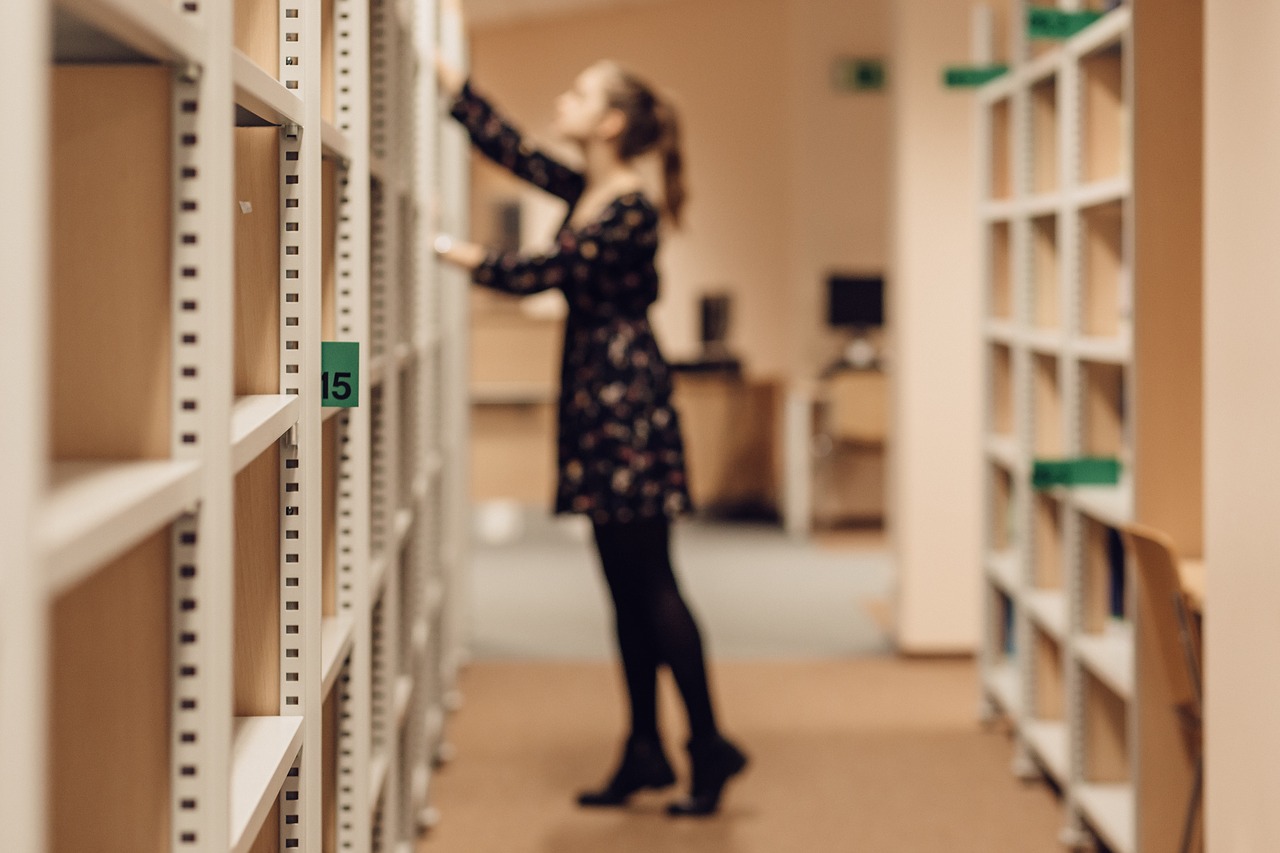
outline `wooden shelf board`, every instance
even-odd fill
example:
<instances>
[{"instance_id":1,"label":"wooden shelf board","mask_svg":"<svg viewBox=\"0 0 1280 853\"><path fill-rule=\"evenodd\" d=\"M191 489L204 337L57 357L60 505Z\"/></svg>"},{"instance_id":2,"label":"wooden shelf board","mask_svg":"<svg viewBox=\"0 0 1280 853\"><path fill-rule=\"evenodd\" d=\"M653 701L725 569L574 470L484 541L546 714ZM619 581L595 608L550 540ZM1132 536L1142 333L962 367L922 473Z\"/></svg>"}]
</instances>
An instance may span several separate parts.
<instances>
[{"instance_id":1,"label":"wooden shelf board","mask_svg":"<svg viewBox=\"0 0 1280 853\"><path fill-rule=\"evenodd\" d=\"M989 552L986 561L988 575L994 583L1012 598L1017 598L1021 585L1019 577L1018 554L1010 549L999 552Z\"/></svg>"},{"instance_id":2,"label":"wooden shelf board","mask_svg":"<svg viewBox=\"0 0 1280 853\"><path fill-rule=\"evenodd\" d=\"M410 793L412 802L417 810L427 807L429 794L431 775L430 767L426 764L422 764L415 769L412 775Z\"/></svg>"},{"instance_id":3,"label":"wooden shelf board","mask_svg":"<svg viewBox=\"0 0 1280 853\"><path fill-rule=\"evenodd\" d=\"M1067 634L1068 622L1068 611L1066 593L1060 590L1029 590L1024 596L1025 607L1040 627L1051 637L1059 642L1063 641Z\"/></svg>"},{"instance_id":4,"label":"wooden shelf board","mask_svg":"<svg viewBox=\"0 0 1280 853\"><path fill-rule=\"evenodd\" d=\"M233 48L232 59L232 70L236 104L269 124L281 125L292 124L303 125L304 101L272 75L258 65L241 50Z\"/></svg>"},{"instance_id":5,"label":"wooden shelf board","mask_svg":"<svg viewBox=\"0 0 1280 853\"><path fill-rule=\"evenodd\" d=\"M431 632L428 617L419 620L415 623L411 632L411 652L415 662L422 660L428 650Z\"/></svg>"},{"instance_id":6,"label":"wooden shelf board","mask_svg":"<svg viewBox=\"0 0 1280 853\"><path fill-rule=\"evenodd\" d=\"M556 389L543 383L515 382L485 382L472 384L470 391L470 400L473 405L537 405L554 402L556 398Z\"/></svg>"},{"instance_id":7,"label":"wooden shelf board","mask_svg":"<svg viewBox=\"0 0 1280 853\"><path fill-rule=\"evenodd\" d=\"M396 344L393 350L393 355L398 368L402 371L416 361L419 354L417 348L411 343L402 341Z\"/></svg>"},{"instance_id":8,"label":"wooden shelf board","mask_svg":"<svg viewBox=\"0 0 1280 853\"><path fill-rule=\"evenodd\" d=\"M1134 637L1132 627L1127 624L1116 623L1111 625L1105 633L1094 635L1079 635L1074 644L1080 662L1103 683L1123 699L1129 700L1133 697L1135 673L1134 666Z\"/></svg>"},{"instance_id":9,"label":"wooden shelf board","mask_svg":"<svg viewBox=\"0 0 1280 853\"><path fill-rule=\"evenodd\" d=\"M1065 723L1060 721L1050 721L1035 720L1026 722L1023 728L1027 742L1043 763L1047 771L1061 784L1066 784L1069 765L1068 731Z\"/></svg>"},{"instance_id":10,"label":"wooden shelf board","mask_svg":"<svg viewBox=\"0 0 1280 853\"><path fill-rule=\"evenodd\" d=\"M52 488L41 511L37 538L45 558L47 584L52 593L73 585L194 505L200 494L200 463L193 461L158 460L129 462L59 462L52 464Z\"/></svg>"},{"instance_id":11,"label":"wooden shelf board","mask_svg":"<svg viewBox=\"0 0 1280 853\"><path fill-rule=\"evenodd\" d=\"M996 700L1007 715L1016 721L1021 717L1023 706L1021 690L1021 682L1016 663L1009 661L992 667L986 672L986 683L988 691Z\"/></svg>"},{"instance_id":12,"label":"wooden shelf board","mask_svg":"<svg viewBox=\"0 0 1280 853\"><path fill-rule=\"evenodd\" d=\"M398 554L406 543L408 534L413 522L414 514L412 509L402 508L395 513L393 534L394 540L393 552Z\"/></svg>"},{"instance_id":13,"label":"wooden shelf board","mask_svg":"<svg viewBox=\"0 0 1280 853\"><path fill-rule=\"evenodd\" d=\"M1007 221L1013 219L1019 210L1017 202L1007 199L987 200L982 206L982 216L989 223Z\"/></svg>"},{"instance_id":14,"label":"wooden shelf board","mask_svg":"<svg viewBox=\"0 0 1280 853\"><path fill-rule=\"evenodd\" d=\"M1081 208L1089 208L1125 200L1130 196L1132 188L1132 180L1126 176L1117 176L1088 183L1078 187L1072 192L1072 201L1075 206Z\"/></svg>"},{"instance_id":15,"label":"wooden shelf board","mask_svg":"<svg viewBox=\"0 0 1280 853\"><path fill-rule=\"evenodd\" d=\"M1059 330L1034 329L1026 334L1026 341L1030 349L1038 353L1054 356L1060 355L1066 348L1066 336Z\"/></svg>"},{"instance_id":16,"label":"wooden shelf board","mask_svg":"<svg viewBox=\"0 0 1280 853\"><path fill-rule=\"evenodd\" d=\"M1131 8L1127 5L1121 5L1065 43L1064 47L1066 51L1075 56L1083 56L1114 45L1120 42L1128 31L1132 19Z\"/></svg>"},{"instance_id":17,"label":"wooden shelf board","mask_svg":"<svg viewBox=\"0 0 1280 853\"><path fill-rule=\"evenodd\" d=\"M393 717L397 731L403 729L411 703L415 685L415 678L411 675L403 674L398 676L395 682L393 704Z\"/></svg>"},{"instance_id":18,"label":"wooden shelf board","mask_svg":"<svg viewBox=\"0 0 1280 853\"><path fill-rule=\"evenodd\" d=\"M1017 325L1014 321L999 319L988 319L986 323L986 335L989 342L1009 346L1016 344L1020 338Z\"/></svg>"},{"instance_id":19,"label":"wooden shelf board","mask_svg":"<svg viewBox=\"0 0 1280 853\"><path fill-rule=\"evenodd\" d=\"M247 465L281 437L298 421L301 409L300 399L295 395L254 395L237 398L233 409L231 432L233 470L238 472Z\"/></svg>"},{"instance_id":20,"label":"wooden shelf board","mask_svg":"<svg viewBox=\"0 0 1280 853\"><path fill-rule=\"evenodd\" d=\"M1113 527L1120 527L1132 521L1133 492L1132 483L1122 476L1121 482L1114 486L1082 486L1069 489L1054 489L1057 496L1070 502L1077 510L1095 520Z\"/></svg>"},{"instance_id":21,"label":"wooden shelf board","mask_svg":"<svg viewBox=\"0 0 1280 853\"><path fill-rule=\"evenodd\" d=\"M303 717L299 716L281 717L237 717L233 723L233 738L230 800L232 853L247 853L253 844L268 814L272 810L287 774L301 749Z\"/></svg>"},{"instance_id":22,"label":"wooden shelf board","mask_svg":"<svg viewBox=\"0 0 1280 853\"><path fill-rule=\"evenodd\" d=\"M1072 341L1072 350L1078 359L1092 363L1116 365L1126 365L1132 362L1133 348L1128 336L1114 338L1078 337Z\"/></svg>"},{"instance_id":23,"label":"wooden shelf board","mask_svg":"<svg viewBox=\"0 0 1280 853\"><path fill-rule=\"evenodd\" d=\"M325 617L322 622L321 661L323 678L322 687L322 696L328 696L338 676L343 661L352 647L354 627L354 619L346 613L331 617Z\"/></svg>"},{"instance_id":24,"label":"wooden shelf board","mask_svg":"<svg viewBox=\"0 0 1280 853\"><path fill-rule=\"evenodd\" d=\"M321 421L325 422L347 410L343 407L331 406L333 407L321 407Z\"/></svg>"},{"instance_id":25,"label":"wooden shelf board","mask_svg":"<svg viewBox=\"0 0 1280 853\"><path fill-rule=\"evenodd\" d=\"M998 434L989 434L986 442L988 458L999 464L1011 473L1018 474L1024 470L1025 466L1021 458L1019 443L1015 437Z\"/></svg>"},{"instance_id":26,"label":"wooden shelf board","mask_svg":"<svg viewBox=\"0 0 1280 853\"><path fill-rule=\"evenodd\" d=\"M120 60L119 46L123 46L151 60L177 64L189 62L203 64L204 35L170 5L149 0L58 0L58 15L54 18L64 38L68 27L75 27L76 58L80 61L89 61L95 58ZM55 28L55 42L61 36Z\"/></svg>"},{"instance_id":27,"label":"wooden shelf board","mask_svg":"<svg viewBox=\"0 0 1280 853\"><path fill-rule=\"evenodd\" d=\"M1131 784L1099 784L1083 783L1076 786L1074 790L1076 801L1088 822L1116 853L1133 853L1136 847L1135 792Z\"/></svg>"},{"instance_id":28,"label":"wooden shelf board","mask_svg":"<svg viewBox=\"0 0 1280 853\"><path fill-rule=\"evenodd\" d=\"M371 601L376 603L383 591L388 573L388 559L386 554L377 554L370 563L370 591Z\"/></svg>"},{"instance_id":29,"label":"wooden shelf board","mask_svg":"<svg viewBox=\"0 0 1280 853\"><path fill-rule=\"evenodd\" d=\"M329 121L323 121L321 128L321 143L322 149L325 154L336 158L348 164L352 159L353 146L350 139L345 132Z\"/></svg>"},{"instance_id":30,"label":"wooden shelf board","mask_svg":"<svg viewBox=\"0 0 1280 853\"><path fill-rule=\"evenodd\" d=\"M1056 192L1042 192L1028 198L1023 205L1021 211L1024 215L1035 218L1039 218L1060 215L1063 205L1062 196Z\"/></svg>"},{"instance_id":31,"label":"wooden shelf board","mask_svg":"<svg viewBox=\"0 0 1280 853\"><path fill-rule=\"evenodd\" d=\"M390 763L386 746L371 758L370 769L369 808L371 813L376 812L383 795L389 770Z\"/></svg>"}]
</instances>

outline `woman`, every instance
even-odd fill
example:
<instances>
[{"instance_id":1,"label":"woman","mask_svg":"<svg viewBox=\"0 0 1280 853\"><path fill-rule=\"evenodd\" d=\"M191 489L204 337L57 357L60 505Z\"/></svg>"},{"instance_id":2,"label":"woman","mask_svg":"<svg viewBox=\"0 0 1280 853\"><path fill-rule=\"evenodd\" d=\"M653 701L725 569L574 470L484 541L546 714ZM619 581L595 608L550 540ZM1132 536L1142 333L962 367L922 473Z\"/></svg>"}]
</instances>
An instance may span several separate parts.
<instances>
[{"instance_id":1,"label":"woman","mask_svg":"<svg viewBox=\"0 0 1280 853\"><path fill-rule=\"evenodd\" d=\"M664 214L676 224L685 196L676 121L673 110L636 77L608 61L586 68L556 103L556 131L581 150L585 169L579 172L530 147L453 68L438 65L441 86L453 99L452 115L463 123L480 152L522 178L568 202L569 210L552 249L537 255L493 254L476 245L437 238L440 257L469 270L477 284L519 296L559 288L568 301L559 404L557 512L586 514L593 523L596 546L615 608L615 623L630 707L630 730L618 769L603 788L579 795L582 806L621 806L639 789L667 787L676 781L659 736L656 699L658 666L665 663L673 673L688 715L693 780L689 796L668 806L671 815L706 815L716 812L725 783L745 767L747 758L719 733L711 701L699 630L678 589L669 554L669 519L690 509L678 415L671 406L672 379L649 324L647 309L658 297L658 278L654 263L659 241L660 213L644 192L635 159L655 149L661 154L665 185Z\"/></svg>"}]
</instances>

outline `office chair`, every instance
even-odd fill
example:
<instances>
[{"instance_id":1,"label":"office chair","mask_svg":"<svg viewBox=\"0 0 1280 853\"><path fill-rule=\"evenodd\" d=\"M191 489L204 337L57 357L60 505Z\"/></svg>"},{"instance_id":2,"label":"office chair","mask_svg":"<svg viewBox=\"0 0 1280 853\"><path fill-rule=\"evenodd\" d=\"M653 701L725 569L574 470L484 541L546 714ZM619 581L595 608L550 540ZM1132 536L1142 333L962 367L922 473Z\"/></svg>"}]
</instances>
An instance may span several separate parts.
<instances>
[{"instance_id":1,"label":"office chair","mask_svg":"<svg viewBox=\"0 0 1280 853\"><path fill-rule=\"evenodd\" d=\"M1190 613L1178 573L1176 552L1172 542L1164 533L1138 525L1130 525L1122 532L1134 562L1138 582L1143 585L1155 604L1152 628L1156 633L1165 674L1171 689L1173 709L1177 715L1189 750L1194 757L1194 777L1183 829L1180 853L1189 853L1193 842L1195 822L1200 806L1203 776L1202 723L1202 690L1200 670L1198 629Z\"/></svg>"}]
</instances>

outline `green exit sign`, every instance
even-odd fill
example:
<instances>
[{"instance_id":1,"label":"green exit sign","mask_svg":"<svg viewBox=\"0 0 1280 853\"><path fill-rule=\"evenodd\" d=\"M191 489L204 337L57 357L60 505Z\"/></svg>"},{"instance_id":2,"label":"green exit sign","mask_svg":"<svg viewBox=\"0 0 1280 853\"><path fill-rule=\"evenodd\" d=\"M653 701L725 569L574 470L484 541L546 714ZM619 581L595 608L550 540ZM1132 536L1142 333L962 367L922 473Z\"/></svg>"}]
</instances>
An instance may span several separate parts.
<instances>
[{"instance_id":1,"label":"green exit sign","mask_svg":"<svg viewBox=\"0 0 1280 853\"><path fill-rule=\"evenodd\" d=\"M876 58L840 58L833 65L833 83L836 90L844 92L876 91L885 89L886 83L886 73L884 60Z\"/></svg>"},{"instance_id":2,"label":"green exit sign","mask_svg":"<svg viewBox=\"0 0 1280 853\"><path fill-rule=\"evenodd\" d=\"M1071 12L1042 7L1031 7L1028 11L1027 25L1029 39L1064 40L1077 34L1103 17L1103 13L1096 11L1079 11Z\"/></svg>"}]
</instances>

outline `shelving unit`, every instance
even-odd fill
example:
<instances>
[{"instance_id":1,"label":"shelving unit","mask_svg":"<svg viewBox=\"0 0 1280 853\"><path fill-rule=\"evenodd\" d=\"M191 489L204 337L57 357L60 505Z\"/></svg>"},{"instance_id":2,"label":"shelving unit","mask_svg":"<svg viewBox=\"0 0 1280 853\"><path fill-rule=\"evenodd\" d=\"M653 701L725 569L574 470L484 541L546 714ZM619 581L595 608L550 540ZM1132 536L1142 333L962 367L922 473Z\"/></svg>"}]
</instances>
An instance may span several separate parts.
<instances>
[{"instance_id":1,"label":"shelving unit","mask_svg":"<svg viewBox=\"0 0 1280 853\"><path fill-rule=\"evenodd\" d=\"M439 223L465 234L465 148L440 144L445 116L435 97L433 56L466 61L457 6L384 0L237 0L233 3L45 0L0 9L0 100L13 127L0 146L18 181L4 199L12 224L0 238L8 271L24 286L0 289L7 332L0 351L18 370L0 432L7 500L0 527L7 559L0 563L0 848L25 851L129 850L192 853L392 850L410 846L429 818L430 783L463 654L456 612L465 577L465 383L461 381L467 283L429 263L425 243ZM321 341L360 343L359 407L321 407Z\"/></svg>"},{"instance_id":2,"label":"shelving unit","mask_svg":"<svg viewBox=\"0 0 1280 853\"><path fill-rule=\"evenodd\" d=\"M1019 775L1046 774L1062 792L1066 818L1061 841L1076 849L1102 844L1116 853L1155 853L1177 847L1171 814L1181 814L1190 781L1183 768L1143 767L1169 734L1143 685L1155 659L1143 654L1143 623L1130 591L1135 587L1116 529L1134 520L1171 533L1185 556L1200 555L1200 58L1199 3L1181 3L1176 13L1144 0L1119 3L1015 0L1003 6L1011 70L979 91L978 108L984 143L978 167L985 194L978 217L986 239L988 408L984 453L989 469L983 682L989 713L1005 713L1014 724ZM1118 485L1033 490L1030 474L1035 460L1081 456L1115 457L1123 467ZM1031 42L1024 22L1032 7L1102 11L1101 19L1062 43Z\"/></svg>"}]
</instances>

